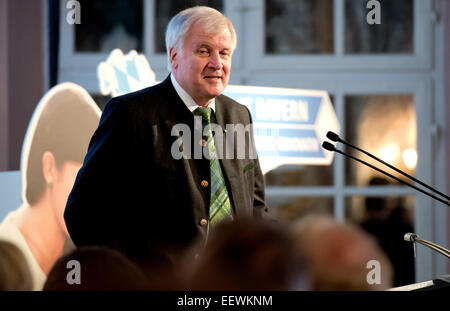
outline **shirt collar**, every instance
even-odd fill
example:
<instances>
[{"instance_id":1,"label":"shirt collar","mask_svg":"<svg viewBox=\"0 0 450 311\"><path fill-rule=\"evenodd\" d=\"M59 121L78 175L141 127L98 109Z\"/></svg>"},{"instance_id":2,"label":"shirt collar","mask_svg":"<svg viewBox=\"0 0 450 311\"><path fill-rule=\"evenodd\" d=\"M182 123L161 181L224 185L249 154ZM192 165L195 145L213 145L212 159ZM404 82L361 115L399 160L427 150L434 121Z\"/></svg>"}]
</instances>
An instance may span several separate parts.
<instances>
[{"instance_id":1,"label":"shirt collar","mask_svg":"<svg viewBox=\"0 0 450 311\"><path fill-rule=\"evenodd\" d=\"M182 88L176 80L172 73L170 75L171 81L177 93L189 110L192 112L197 108L199 107L189 94ZM215 110L215 99L214 97L211 103L208 107L210 107L214 112Z\"/></svg>"}]
</instances>

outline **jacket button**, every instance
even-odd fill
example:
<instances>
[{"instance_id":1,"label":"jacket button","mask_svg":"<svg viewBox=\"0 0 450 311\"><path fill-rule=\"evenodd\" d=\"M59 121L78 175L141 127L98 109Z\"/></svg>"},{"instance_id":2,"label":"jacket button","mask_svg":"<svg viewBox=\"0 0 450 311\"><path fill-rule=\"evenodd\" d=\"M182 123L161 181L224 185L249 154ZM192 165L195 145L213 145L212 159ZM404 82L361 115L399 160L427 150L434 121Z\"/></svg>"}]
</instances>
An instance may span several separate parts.
<instances>
[{"instance_id":1,"label":"jacket button","mask_svg":"<svg viewBox=\"0 0 450 311\"><path fill-rule=\"evenodd\" d=\"M197 253L194 255L194 260L198 260L198 259L200 255Z\"/></svg>"},{"instance_id":2,"label":"jacket button","mask_svg":"<svg viewBox=\"0 0 450 311\"><path fill-rule=\"evenodd\" d=\"M204 188L208 187L209 184L208 181L204 180L201 181L201 186Z\"/></svg>"},{"instance_id":3,"label":"jacket button","mask_svg":"<svg viewBox=\"0 0 450 311\"><path fill-rule=\"evenodd\" d=\"M203 218L202 220L201 218L200 224L202 227L206 227L208 223L208 221L207 220Z\"/></svg>"}]
</instances>

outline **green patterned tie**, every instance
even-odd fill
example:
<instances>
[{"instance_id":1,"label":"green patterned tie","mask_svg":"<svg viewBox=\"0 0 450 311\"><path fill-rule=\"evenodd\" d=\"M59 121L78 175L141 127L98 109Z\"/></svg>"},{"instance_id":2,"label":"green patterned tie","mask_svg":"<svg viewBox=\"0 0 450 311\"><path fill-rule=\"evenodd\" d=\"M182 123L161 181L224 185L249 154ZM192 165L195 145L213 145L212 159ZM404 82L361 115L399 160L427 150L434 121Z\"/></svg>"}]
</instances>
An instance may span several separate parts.
<instances>
[{"instance_id":1,"label":"green patterned tie","mask_svg":"<svg viewBox=\"0 0 450 311\"><path fill-rule=\"evenodd\" d=\"M210 157L211 190L210 205L210 222L213 226L228 217L231 217L231 209L230 202L225 182L217 154L210 124L210 118L211 108L206 108L200 107L193 111L195 115L202 116L204 122L202 122L202 128L207 127L207 144Z\"/></svg>"}]
</instances>

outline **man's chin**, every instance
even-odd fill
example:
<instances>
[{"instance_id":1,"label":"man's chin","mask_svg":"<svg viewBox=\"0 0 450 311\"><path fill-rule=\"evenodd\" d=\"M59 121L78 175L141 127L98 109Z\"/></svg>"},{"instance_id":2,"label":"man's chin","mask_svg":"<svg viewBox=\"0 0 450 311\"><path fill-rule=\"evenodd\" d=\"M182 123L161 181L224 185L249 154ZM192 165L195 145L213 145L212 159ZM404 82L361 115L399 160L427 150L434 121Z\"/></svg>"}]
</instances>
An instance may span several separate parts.
<instances>
[{"instance_id":1,"label":"man's chin","mask_svg":"<svg viewBox=\"0 0 450 311\"><path fill-rule=\"evenodd\" d=\"M208 88L207 92L211 97L215 97L221 94L225 89L226 88L222 85L219 86L211 88L212 87Z\"/></svg>"}]
</instances>

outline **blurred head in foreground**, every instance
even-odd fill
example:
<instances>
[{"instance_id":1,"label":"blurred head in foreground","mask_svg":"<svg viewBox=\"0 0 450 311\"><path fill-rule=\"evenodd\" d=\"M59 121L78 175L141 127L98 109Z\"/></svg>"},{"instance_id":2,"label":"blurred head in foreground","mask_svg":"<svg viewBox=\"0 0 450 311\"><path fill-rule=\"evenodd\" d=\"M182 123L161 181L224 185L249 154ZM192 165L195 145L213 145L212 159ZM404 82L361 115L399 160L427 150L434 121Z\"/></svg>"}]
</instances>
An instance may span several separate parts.
<instances>
[{"instance_id":1,"label":"blurred head in foreground","mask_svg":"<svg viewBox=\"0 0 450 311\"><path fill-rule=\"evenodd\" d=\"M117 251L104 247L97 247L96 246L79 248L57 260L49 274L43 289L45 291L140 291L148 289L148 279L139 267Z\"/></svg>"},{"instance_id":2,"label":"blurred head in foreground","mask_svg":"<svg viewBox=\"0 0 450 311\"><path fill-rule=\"evenodd\" d=\"M224 222L217 225L212 233L205 250L196 261L192 274L189 279L189 289L196 290L308 290L308 281L302 261L302 252L297 246L290 233L276 223L262 220L246 219L230 222Z\"/></svg>"},{"instance_id":3,"label":"blurred head in foreground","mask_svg":"<svg viewBox=\"0 0 450 311\"><path fill-rule=\"evenodd\" d=\"M293 225L293 231L298 242L304 249L311 275L312 290L384 290L392 287L392 266L388 259L372 238L359 229L350 225L338 223L335 219L328 216L311 215L303 218Z\"/></svg>"},{"instance_id":4,"label":"blurred head in foreground","mask_svg":"<svg viewBox=\"0 0 450 311\"><path fill-rule=\"evenodd\" d=\"M25 257L18 247L13 244L6 241L0 241L0 291L27 291L32 290L32 277L26 261Z\"/></svg>"}]
</instances>

